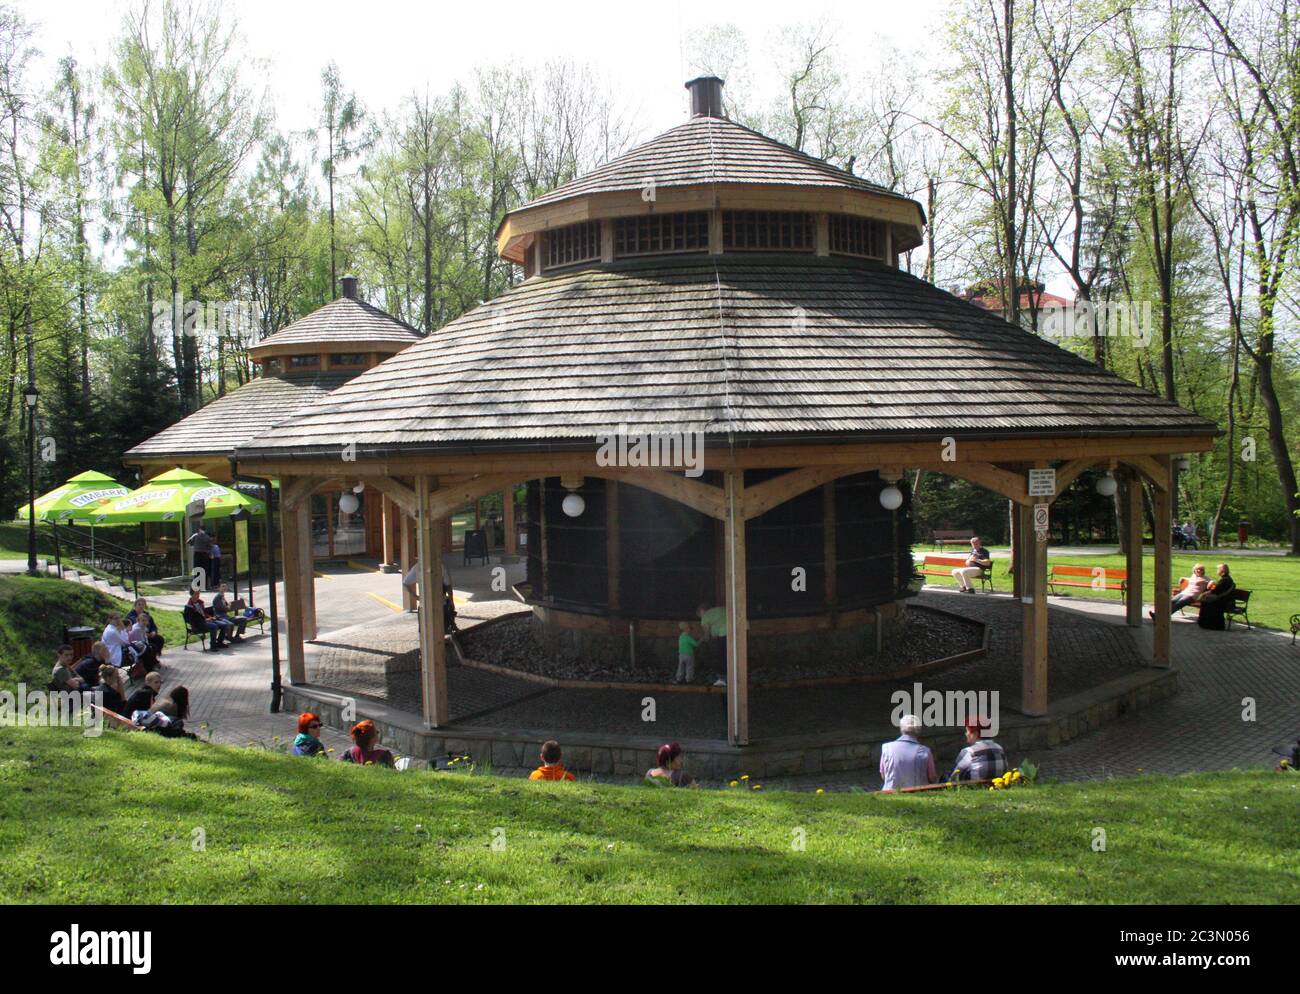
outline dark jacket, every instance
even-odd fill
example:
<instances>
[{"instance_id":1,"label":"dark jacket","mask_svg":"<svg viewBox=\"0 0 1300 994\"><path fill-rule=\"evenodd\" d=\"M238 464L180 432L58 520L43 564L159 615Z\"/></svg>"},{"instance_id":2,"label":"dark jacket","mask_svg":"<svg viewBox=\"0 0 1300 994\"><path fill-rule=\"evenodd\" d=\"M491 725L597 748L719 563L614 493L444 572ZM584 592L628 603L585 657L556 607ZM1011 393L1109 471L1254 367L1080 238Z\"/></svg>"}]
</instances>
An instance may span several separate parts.
<instances>
[{"instance_id":1,"label":"dark jacket","mask_svg":"<svg viewBox=\"0 0 1300 994\"><path fill-rule=\"evenodd\" d=\"M156 698L155 692L147 686L143 686L132 694L126 702L124 715L128 716L132 713L139 710L150 710Z\"/></svg>"},{"instance_id":2,"label":"dark jacket","mask_svg":"<svg viewBox=\"0 0 1300 994\"><path fill-rule=\"evenodd\" d=\"M1224 630L1226 626L1225 613L1232 605L1236 588L1231 575L1215 579L1215 590L1205 595L1200 602L1198 625L1203 628L1215 630Z\"/></svg>"}]
</instances>

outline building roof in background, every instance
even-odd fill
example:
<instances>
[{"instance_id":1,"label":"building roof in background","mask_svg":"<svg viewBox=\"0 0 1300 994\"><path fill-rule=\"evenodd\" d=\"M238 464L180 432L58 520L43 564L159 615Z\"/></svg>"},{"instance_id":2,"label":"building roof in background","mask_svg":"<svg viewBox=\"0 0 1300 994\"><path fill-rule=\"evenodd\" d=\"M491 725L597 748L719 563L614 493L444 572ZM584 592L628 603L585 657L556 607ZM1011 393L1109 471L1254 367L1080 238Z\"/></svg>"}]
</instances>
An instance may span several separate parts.
<instances>
[{"instance_id":1,"label":"building roof in background","mask_svg":"<svg viewBox=\"0 0 1300 994\"><path fill-rule=\"evenodd\" d=\"M340 297L268 336L249 348L249 354L255 357L282 346L299 346L391 343L398 348L403 348L424 337L418 329L363 301L346 297Z\"/></svg>"}]
</instances>

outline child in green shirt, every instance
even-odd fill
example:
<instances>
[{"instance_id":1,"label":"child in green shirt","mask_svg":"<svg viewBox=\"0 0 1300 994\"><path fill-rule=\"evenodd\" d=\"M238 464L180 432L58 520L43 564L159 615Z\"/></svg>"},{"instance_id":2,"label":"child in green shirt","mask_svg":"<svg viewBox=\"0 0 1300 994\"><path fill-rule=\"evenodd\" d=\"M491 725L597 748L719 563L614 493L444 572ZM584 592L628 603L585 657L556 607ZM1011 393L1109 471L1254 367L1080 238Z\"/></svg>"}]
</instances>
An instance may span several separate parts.
<instances>
[{"instance_id":1,"label":"child in green shirt","mask_svg":"<svg viewBox=\"0 0 1300 994\"><path fill-rule=\"evenodd\" d=\"M695 660L695 649L701 643L690 634L690 627L688 622L682 621L679 626L680 630L678 649L678 666L673 683L689 683L693 681Z\"/></svg>"}]
</instances>

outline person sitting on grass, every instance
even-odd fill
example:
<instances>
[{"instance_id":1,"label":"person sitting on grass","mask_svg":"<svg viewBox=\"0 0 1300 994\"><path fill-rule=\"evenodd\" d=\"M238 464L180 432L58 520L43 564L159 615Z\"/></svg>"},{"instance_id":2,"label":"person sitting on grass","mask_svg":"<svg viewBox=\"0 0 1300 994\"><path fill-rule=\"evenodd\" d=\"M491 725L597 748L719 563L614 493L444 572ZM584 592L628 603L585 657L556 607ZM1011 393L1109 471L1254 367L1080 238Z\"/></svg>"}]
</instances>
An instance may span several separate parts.
<instances>
[{"instance_id":1,"label":"person sitting on grass","mask_svg":"<svg viewBox=\"0 0 1300 994\"><path fill-rule=\"evenodd\" d=\"M120 614L113 613L108 616L107 623L100 640L108 647L109 659L112 665L130 667L136 660L139 654L135 647L131 645L124 620Z\"/></svg>"},{"instance_id":2,"label":"person sitting on grass","mask_svg":"<svg viewBox=\"0 0 1300 994\"><path fill-rule=\"evenodd\" d=\"M125 697L125 687L121 670L106 662L100 665L98 674L99 680L96 690L101 696L101 705L104 709L125 717L128 713Z\"/></svg>"},{"instance_id":3,"label":"person sitting on grass","mask_svg":"<svg viewBox=\"0 0 1300 994\"><path fill-rule=\"evenodd\" d=\"M656 757L657 766L646 772L645 780L656 786L669 785L677 787L689 786L693 782L693 778L683 770L682 750L679 744L675 742L659 746Z\"/></svg>"},{"instance_id":4,"label":"person sitting on grass","mask_svg":"<svg viewBox=\"0 0 1300 994\"><path fill-rule=\"evenodd\" d=\"M308 712L300 715L298 722L298 733L293 742L291 750L292 755L299 756L325 756L327 751L325 746L318 737L322 724L320 718L316 714Z\"/></svg>"},{"instance_id":5,"label":"person sitting on grass","mask_svg":"<svg viewBox=\"0 0 1300 994\"><path fill-rule=\"evenodd\" d=\"M85 689L85 681L72 668L74 648L68 644L62 644L58 650L56 660L52 668L50 684L55 691L64 692L79 691Z\"/></svg>"},{"instance_id":6,"label":"person sitting on grass","mask_svg":"<svg viewBox=\"0 0 1300 994\"><path fill-rule=\"evenodd\" d=\"M1006 773L1009 767L1003 747L990 738L983 737L983 731L990 727L989 721L981 716L970 716L965 724L966 747L959 752L954 768L948 779L952 782L963 780L991 780Z\"/></svg>"},{"instance_id":7,"label":"person sitting on grass","mask_svg":"<svg viewBox=\"0 0 1300 994\"><path fill-rule=\"evenodd\" d=\"M111 665L106 644L98 641L92 644L90 653L73 667L77 675L81 677L86 687L96 687L100 681L99 673L102 665Z\"/></svg>"},{"instance_id":8,"label":"person sitting on grass","mask_svg":"<svg viewBox=\"0 0 1300 994\"><path fill-rule=\"evenodd\" d=\"M542 765L530 773L529 779L536 781L573 781L577 778L565 769L562 763L562 752L560 744L555 740L548 740L543 744L540 755Z\"/></svg>"},{"instance_id":9,"label":"person sitting on grass","mask_svg":"<svg viewBox=\"0 0 1300 994\"><path fill-rule=\"evenodd\" d=\"M212 607L214 615L214 620L227 626L227 632L233 628L236 632L230 641L237 642L242 641L248 621L246 617L236 615L232 617L230 604L227 599L228 589L227 584L221 583L213 600Z\"/></svg>"},{"instance_id":10,"label":"person sitting on grass","mask_svg":"<svg viewBox=\"0 0 1300 994\"><path fill-rule=\"evenodd\" d=\"M1226 563L1221 563L1218 567L1216 579L1199 598L1200 611L1197 623L1201 628L1222 631L1226 626L1226 610L1232 606L1237 588Z\"/></svg>"},{"instance_id":11,"label":"person sitting on grass","mask_svg":"<svg viewBox=\"0 0 1300 994\"><path fill-rule=\"evenodd\" d=\"M186 737L197 740L196 734L186 732L184 724L189 715L190 704L188 688L179 685L168 695L156 700L147 717L136 722L147 730L156 732L165 737Z\"/></svg>"},{"instance_id":12,"label":"person sitting on grass","mask_svg":"<svg viewBox=\"0 0 1300 994\"><path fill-rule=\"evenodd\" d=\"M124 713L129 716L137 711L146 711L151 710L162 686L162 678L158 672L154 671L146 674L143 680L143 684L130 695L126 703Z\"/></svg>"},{"instance_id":13,"label":"person sitting on grass","mask_svg":"<svg viewBox=\"0 0 1300 994\"><path fill-rule=\"evenodd\" d=\"M221 623L207 615L207 609L197 588L194 588L183 610L185 620L193 632L207 631L209 638L210 648L214 650L223 648L227 646L226 636L230 626Z\"/></svg>"},{"instance_id":14,"label":"person sitting on grass","mask_svg":"<svg viewBox=\"0 0 1300 994\"><path fill-rule=\"evenodd\" d=\"M155 657L160 660L166 640L158 631L156 623L147 607L147 602L145 598L137 598L132 608L125 617L126 623L133 625L139 620L143 620L145 629L147 633L146 638L149 646L153 651Z\"/></svg>"},{"instance_id":15,"label":"person sitting on grass","mask_svg":"<svg viewBox=\"0 0 1300 994\"><path fill-rule=\"evenodd\" d=\"M984 570L991 566L991 556L983 546L979 537L975 536L970 539L971 551L967 557L964 566L952 570L952 575L956 581L961 592L975 593L971 581L979 578Z\"/></svg>"},{"instance_id":16,"label":"person sitting on grass","mask_svg":"<svg viewBox=\"0 0 1300 994\"><path fill-rule=\"evenodd\" d=\"M350 732L354 745L345 751L340 757L340 761L363 765L374 765L395 768L394 757L390 751L378 747L378 730L373 721L366 719L355 724Z\"/></svg>"},{"instance_id":17,"label":"person sitting on grass","mask_svg":"<svg viewBox=\"0 0 1300 994\"><path fill-rule=\"evenodd\" d=\"M916 735L921 727L920 719L916 715L908 714L902 716L899 722L900 738L882 745L879 769L883 782L881 791L888 791L931 784L937 781L933 754L929 748L919 743Z\"/></svg>"}]
</instances>

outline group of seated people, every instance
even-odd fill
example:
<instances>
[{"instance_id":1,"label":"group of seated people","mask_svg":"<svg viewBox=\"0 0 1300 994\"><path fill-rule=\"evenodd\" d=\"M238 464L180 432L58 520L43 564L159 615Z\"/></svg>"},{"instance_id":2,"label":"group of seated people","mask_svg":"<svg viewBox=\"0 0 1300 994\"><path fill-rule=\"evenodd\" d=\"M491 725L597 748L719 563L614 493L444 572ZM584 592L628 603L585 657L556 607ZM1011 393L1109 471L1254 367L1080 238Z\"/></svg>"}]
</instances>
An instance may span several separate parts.
<instances>
[{"instance_id":1,"label":"group of seated people","mask_svg":"<svg viewBox=\"0 0 1300 994\"><path fill-rule=\"evenodd\" d=\"M1204 629L1223 630L1226 626L1226 612L1233 605L1236 586L1227 563L1218 564L1216 580L1209 581L1204 564L1198 563L1193 566L1192 576L1181 578L1178 589L1170 601L1170 614L1176 613L1186 606L1196 604L1199 609L1197 624ZM1154 609L1148 613L1154 619Z\"/></svg>"},{"instance_id":2,"label":"group of seated people","mask_svg":"<svg viewBox=\"0 0 1300 994\"><path fill-rule=\"evenodd\" d=\"M138 681L160 669L165 638L159 633L155 622L149 613L145 599L139 598L126 616L115 613L109 615L100 639L91 645L89 654L76 661L72 645L60 646L57 659L51 670L50 689L57 691L93 690L104 683L103 673L106 667L119 678L125 677Z\"/></svg>"},{"instance_id":3,"label":"group of seated people","mask_svg":"<svg viewBox=\"0 0 1300 994\"><path fill-rule=\"evenodd\" d=\"M93 643L90 655L74 664L74 648L68 644L60 645L51 674L50 688L57 691L91 693L98 697L97 706L124 724L170 736L195 736L185 731L183 722L189 717L189 692L185 686L178 686L166 695L162 695L162 676L157 667L143 672L136 671L136 665L117 665L112 662L109 646L103 641Z\"/></svg>"},{"instance_id":4,"label":"group of seated people","mask_svg":"<svg viewBox=\"0 0 1300 994\"><path fill-rule=\"evenodd\" d=\"M197 586L191 589L190 597L183 609L183 616L191 632L208 634L210 648L214 650L226 648L233 643L242 641L248 624L263 619L262 609L247 607L242 599L237 599L232 603L228 597L228 586L224 584L219 584L210 607L205 604L200 590Z\"/></svg>"},{"instance_id":5,"label":"group of seated people","mask_svg":"<svg viewBox=\"0 0 1300 994\"><path fill-rule=\"evenodd\" d=\"M933 751L918 740L921 722L917 715L907 714L899 720L899 738L882 746L879 772L882 779L882 791L892 791L938 783ZM983 734L991 725L983 716L970 716L965 723L966 747L959 752L952 771L947 778L948 782L993 780L1009 770L1004 747Z\"/></svg>"}]
</instances>

